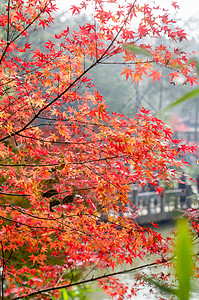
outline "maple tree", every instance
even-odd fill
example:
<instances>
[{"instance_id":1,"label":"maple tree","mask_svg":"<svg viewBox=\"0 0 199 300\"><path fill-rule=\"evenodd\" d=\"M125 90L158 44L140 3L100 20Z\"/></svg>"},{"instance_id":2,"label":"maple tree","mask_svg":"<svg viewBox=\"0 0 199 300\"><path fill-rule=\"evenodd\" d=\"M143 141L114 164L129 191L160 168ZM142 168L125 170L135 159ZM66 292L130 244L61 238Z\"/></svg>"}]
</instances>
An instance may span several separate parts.
<instances>
[{"instance_id":1,"label":"maple tree","mask_svg":"<svg viewBox=\"0 0 199 300\"><path fill-rule=\"evenodd\" d=\"M155 46L145 43L147 37L160 38L162 34L174 41L186 40L186 35L169 16L167 11L154 4L127 3L114 0L86 0L77 5L71 5L72 15L78 14L90 7L94 3L91 22L79 27L79 31L71 31L67 28L44 43L45 51L33 48L25 39L40 26L44 29L53 22L53 11L57 10L53 0L8 0L1 13L0 24L3 33L0 44L0 164L1 196L0 205L2 273L2 295L15 299L33 297L40 299L51 299L52 295L59 298L59 290L65 287L70 288L78 284L98 279L100 285L109 295L123 298L126 293L135 294L137 289L130 289L109 275L73 282L73 270L80 268L113 268L120 264L129 263L133 266L134 258L151 254L156 255L160 262L166 261L168 254L168 244L158 233L149 228L142 228L136 222L136 208L132 204L129 196L131 184L152 184L160 194L164 191L158 184L158 180L163 180L168 184L179 177L177 169L185 163L183 157L185 151L194 152L196 148L185 142L173 139L170 128L143 108L135 118L131 119L116 113L108 114L105 100L96 89L92 92L93 84L88 71L121 53L123 57L124 68L120 71L129 79L138 83L145 76L152 77L152 82L162 77L160 66L170 67L175 76L177 70L191 82L196 80L194 75L189 75L191 71L186 53L169 50L166 45ZM147 58L140 57L140 52L131 52L124 45L136 45L150 54ZM30 60L23 57L23 53L29 53ZM173 6L177 9L177 4L173 1Z\"/></svg>"}]
</instances>

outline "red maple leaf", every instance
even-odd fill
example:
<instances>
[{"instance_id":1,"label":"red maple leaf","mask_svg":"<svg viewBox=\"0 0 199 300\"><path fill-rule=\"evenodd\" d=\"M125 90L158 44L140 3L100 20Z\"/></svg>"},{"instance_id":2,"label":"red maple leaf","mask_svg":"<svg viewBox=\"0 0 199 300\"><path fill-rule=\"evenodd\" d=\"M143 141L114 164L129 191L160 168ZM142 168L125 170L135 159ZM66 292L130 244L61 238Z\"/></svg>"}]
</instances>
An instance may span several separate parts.
<instances>
[{"instance_id":1,"label":"red maple leaf","mask_svg":"<svg viewBox=\"0 0 199 300\"><path fill-rule=\"evenodd\" d=\"M139 111L145 114L148 114L152 112L150 110L146 110L142 105L142 108L138 110L141 110Z\"/></svg>"},{"instance_id":2,"label":"red maple leaf","mask_svg":"<svg viewBox=\"0 0 199 300\"><path fill-rule=\"evenodd\" d=\"M162 194L164 194L164 189L162 187L158 186L157 185L155 192L158 192L160 197L161 197Z\"/></svg>"},{"instance_id":3,"label":"red maple leaf","mask_svg":"<svg viewBox=\"0 0 199 300\"><path fill-rule=\"evenodd\" d=\"M179 9L181 7L177 4L179 3L173 1L172 4L172 5L175 9Z\"/></svg>"},{"instance_id":4,"label":"red maple leaf","mask_svg":"<svg viewBox=\"0 0 199 300\"><path fill-rule=\"evenodd\" d=\"M72 15L77 14L81 13L80 12L80 8L76 7L78 6L72 5L70 9L71 11L72 9Z\"/></svg>"},{"instance_id":5,"label":"red maple leaf","mask_svg":"<svg viewBox=\"0 0 199 300\"><path fill-rule=\"evenodd\" d=\"M123 75L121 74L126 74L126 81L127 81L130 75L131 77L133 73L132 69L127 68L123 68L124 71L120 74Z\"/></svg>"},{"instance_id":6,"label":"red maple leaf","mask_svg":"<svg viewBox=\"0 0 199 300\"><path fill-rule=\"evenodd\" d=\"M190 82L191 86L192 87L195 82L198 86L199 82L198 84L198 79L193 76L192 76L188 78L187 78L186 82Z\"/></svg>"},{"instance_id":7,"label":"red maple leaf","mask_svg":"<svg viewBox=\"0 0 199 300\"><path fill-rule=\"evenodd\" d=\"M160 71L153 70L149 76L149 77L153 77L152 80L152 85L156 79L160 82L160 77L164 77Z\"/></svg>"}]
</instances>

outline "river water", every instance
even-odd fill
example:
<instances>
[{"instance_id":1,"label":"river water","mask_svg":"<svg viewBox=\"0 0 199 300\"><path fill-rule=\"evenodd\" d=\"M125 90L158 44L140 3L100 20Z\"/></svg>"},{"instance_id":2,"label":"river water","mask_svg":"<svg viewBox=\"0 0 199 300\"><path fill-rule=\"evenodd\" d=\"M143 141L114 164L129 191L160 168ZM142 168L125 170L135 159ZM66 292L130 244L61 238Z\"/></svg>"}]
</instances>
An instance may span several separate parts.
<instances>
[{"instance_id":1,"label":"river water","mask_svg":"<svg viewBox=\"0 0 199 300\"><path fill-rule=\"evenodd\" d=\"M159 299L154 295L156 294L160 294L158 290L156 290L153 286L153 294L151 294L150 289L151 291L151 287L145 286L137 292L137 296L133 296L129 299L142 300L152 300ZM176 224L168 222L166 223L161 223L159 226L158 232L161 232L162 236L165 237L169 236L172 229L174 229L175 225ZM121 280L122 283L128 283L132 287L135 281L134 277L135 273L130 272L132 273L128 273L116 276L117 278ZM99 290L94 292L89 295L89 299L92 300L107 300L112 299L106 294L102 291ZM150 276L150 273L154 271L157 273L165 270L162 266L159 266L158 269L150 268L146 268L145 267L144 272ZM153 262L153 261L152 257L151 260L149 260L145 261L136 259L134 264L133 267L137 267L143 265L147 263ZM128 268L131 268L132 266L128 266L124 265L126 266L121 266L114 271L117 271L115 272L124 270ZM191 299L189 300L199 300L199 293L193 293ZM104 272L99 272L93 274L96 276L100 276L104 274L106 272L102 271ZM172 297L164 296L162 297L165 299L169 299ZM116 297L114 300L118 299ZM97 285L94 286L97 288Z\"/></svg>"}]
</instances>

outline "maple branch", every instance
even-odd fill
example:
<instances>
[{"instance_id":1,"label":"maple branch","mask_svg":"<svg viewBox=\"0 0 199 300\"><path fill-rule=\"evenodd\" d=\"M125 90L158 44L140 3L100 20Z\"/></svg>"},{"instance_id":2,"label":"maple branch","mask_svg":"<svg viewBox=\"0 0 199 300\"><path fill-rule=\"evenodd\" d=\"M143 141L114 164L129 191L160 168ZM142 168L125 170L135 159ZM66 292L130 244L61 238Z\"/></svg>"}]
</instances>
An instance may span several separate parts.
<instances>
[{"instance_id":1,"label":"maple branch","mask_svg":"<svg viewBox=\"0 0 199 300\"><path fill-rule=\"evenodd\" d=\"M49 2L47 2L47 3L38 15L24 28L11 42L12 43L17 39L31 26L32 26L32 25L41 15L42 14L44 13L47 7L52 1L53 0L49 0Z\"/></svg>"},{"instance_id":2,"label":"maple branch","mask_svg":"<svg viewBox=\"0 0 199 300\"><path fill-rule=\"evenodd\" d=\"M114 126L106 124L101 123L97 123L91 122L81 121L81 124L78 120L79 123L76 123L75 126L84 127L88 128L85 126L91 125L99 127L112 128L114 128ZM64 124L67 126L72 127L73 125L72 121L73 122L77 122L77 119L66 119L62 118L61 122L67 122L70 124ZM56 122L61 120L57 118L38 117L38 119L45 120L49 121L49 122L53 121ZM123 128L132 128L132 125L125 124L127 125L120 124L120 127Z\"/></svg>"},{"instance_id":3,"label":"maple branch","mask_svg":"<svg viewBox=\"0 0 199 300\"><path fill-rule=\"evenodd\" d=\"M0 219L1 218L4 220L14 223L19 224L23 226L25 226L29 228L45 229L57 230L58 231L63 231L63 229L56 228L52 227L39 226L35 226L29 225L25 223L21 223L23 222L13 220L0 215ZM77 229L72 229L75 230Z\"/></svg>"},{"instance_id":4,"label":"maple branch","mask_svg":"<svg viewBox=\"0 0 199 300\"><path fill-rule=\"evenodd\" d=\"M34 167L32 168L37 167L51 167L58 166L61 164L39 164L41 165L33 164L0 164L0 166L7 167Z\"/></svg>"},{"instance_id":5,"label":"maple branch","mask_svg":"<svg viewBox=\"0 0 199 300\"><path fill-rule=\"evenodd\" d=\"M51 218L47 217L49 218L39 217L40 216L30 214L22 210L17 207L13 207L12 205L8 204L9 205L1 204L0 203L0 207L9 207L14 210L16 210L20 212L24 215L27 215L31 217L32 218L41 220L54 221L59 220L63 218L63 216L62 216L55 218ZM64 218L69 218L80 217L84 215L86 216L90 216L90 214L86 213L82 213L81 216L79 214L75 215L64 215ZM94 217L98 217L96 215L92 214Z\"/></svg>"},{"instance_id":6,"label":"maple branch","mask_svg":"<svg viewBox=\"0 0 199 300\"><path fill-rule=\"evenodd\" d=\"M23 196L21 197L26 196L32 196L29 194L18 194L14 193L16 194L11 193L7 193L0 191L0 195L3 194L1 195L14 196Z\"/></svg>"},{"instance_id":7,"label":"maple branch","mask_svg":"<svg viewBox=\"0 0 199 300\"><path fill-rule=\"evenodd\" d=\"M62 215L61 217L52 219L53 218L48 218L48 219L40 217L29 215L31 214L25 213L17 209L14 209L20 211L22 213L37 219L46 220L51 220L55 221L59 224L70 229L71 230L77 232L82 233L90 237L97 237L103 239L103 236L101 236L97 234L93 234L87 233L81 230L74 228L71 226L65 223L64 224L58 221L58 219L63 219ZM25 223L19 222L21 221L16 221L12 219L10 219L0 215L0 218L7 221L25 226L29 228L45 229L49 229L64 232L66 232L66 230L62 228L63 229L53 227L39 226L35 226L29 225ZM64 216L64 218L66 217L70 218L75 216ZM74 217L80 217L81 219L81 215L77 215ZM13 210L14 208L10 205L7 206L11 207ZM0 205L0 206L4 206L5 205ZM86 215L85 213L84 215Z\"/></svg>"},{"instance_id":8,"label":"maple branch","mask_svg":"<svg viewBox=\"0 0 199 300\"><path fill-rule=\"evenodd\" d=\"M106 157L102 158L93 160L88 160L80 162L73 162L65 164L67 165L67 166L72 164L76 165L79 164L92 163L100 161L104 161L113 159L124 158L130 158L129 155L116 155L118 156L114 156ZM39 165L35 164L0 164L0 166L9 167L49 167L60 166L60 163L58 164L59 163L50 165L52 164L47 165L43 164Z\"/></svg>"},{"instance_id":9,"label":"maple branch","mask_svg":"<svg viewBox=\"0 0 199 300\"><path fill-rule=\"evenodd\" d=\"M113 62L100 62L101 65L133 65L140 64L140 63L140 62L115 62L117 61ZM142 61L141 63L143 63L141 64L146 64L150 62L154 62L152 61Z\"/></svg>"},{"instance_id":10,"label":"maple branch","mask_svg":"<svg viewBox=\"0 0 199 300\"><path fill-rule=\"evenodd\" d=\"M74 215L64 215L64 218L70 218L79 217L79 218L83 216L91 216L100 220L105 223L108 223L116 226L116 227L120 226L118 227L124 228L128 230L132 230L132 228L130 227L125 226L114 222L109 220L108 218L105 218L101 216L96 215L96 212L98 212L102 209L108 206L107 204L106 206L104 206L98 210L94 211L94 213L81 213L81 215L78 214ZM0 205L0 206L5 207L9 206L11 209L16 210L22 213L22 214L30 216L32 218L34 218L44 220L50 220L54 221L62 219L63 217L61 216L57 218L47 218L41 217L34 215L32 215L28 213L23 211L17 207L13 207L12 205L8 204L9 205L1 204ZM133 223L133 224L135 227L133 228L140 226L136 223Z\"/></svg>"},{"instance_id":11,"label":"maple branch","mask_svg":"<svg viewBox=\"0 0 199 300\"><path fill-rule=\"evenodd\" d=\"M10 222L15 223L19 225L25 226L29 228L46 229L48 229L62 232L66 232L66 230L62 228L60 228L62 229L53 227L39 226L35 226L29 225L25 223L19 222L21 221L17 221L1 216L0 214L0 218L2 218L2 219ZM56 222L60 224L58 225L63 225L63 226L68 228L73 231L86 235L89 237L97 237L102 239L104 237L100 236L101 235L87 233L81 230L74 228L73 227L68 225L69 224L62 224L62 223L58 221Z\"/></svg>"},{"instance_id":12,"label":"maple branch","mask_svg":"<svg viewBox=\"0 0 199 300\"><path fill-rule=\"evenodd\" d=\"M0 64L1 64L4 57L6 53L9 46L23 34L35 21L39 18L42 13L44 13L48 5L52 0L49 0L49 1L44 7L38 15L23 29L12 41L7 40L7 44L4 50L0 59ZM9 4L10 2L10 0L9 0Z\"/></svg>"},{"instance_id":13,"label":"maple branch","mask_svg":"<svg viewBox=\"0 0 199 300\"><path fill-rule=\"evenodd\" d=\"M97 267L97 265L94 265L83 278L82 281L86 279ZM72 282L71 281L71 283L72 283Z\"/></svg>"},{"instance_id":14,"label":"maple branch","mask_svg":"<svg viewBox=\"0 0 199 300\"><path fill-rule=\"evenodd\" d=\"M100 58L99 58L92 64L68 86L65 90L46 105L38 111L32 119L22 128L15 132L0 139L0 142L4 141L13 136L22 132L23 131L31 124L37 119L40 114L54 103L59 99L69 90L86 74L93 68L100 63L109 50L111 48L123 29L128 20L131 13L134 7L137 0L135 0L130 9L120 29L114 38L101 56ZM1 64L1 59L0 62Z\"/></svg>"},{"instance_id":15,"label":"maple branch","mask_svg":"<svg viewBox=\"0 0 199 300\"><path fill-rule=\"evenodd\" d=\"M105 123L104 124L102 123L89 122L83 121L78 121L79 123L78 122L77 124L77 119L66 119L62 118L61 121L63 122L67 122L70 124L64 124L67 126L71 127L73 126L73 122L76 122L75 125L75 126L82 127L80 126L88 128L87 127L88 125L92 125L96 127L111 128L115 129L115 127L111 125L109 125ZM54 121L56 122L61 120L57 118L43 117L38 117L38 119L45 120L50 121L48 122ZM124 129L136 127L136 125L129 124L131 125L125 124L120 124L120 128L122 128ZM30 129L32 128L31 126ZM125 116L124 117L125 119Z\"/></svg>"},{"instance_id":16,"label":"maple branch","mask_svg":"<svg viewBox=\"0 0 199 300\"><path fill-rule=\"evenodd\" d=\"M65 288L69 288L75 286L92 282L103 279L118 275L134 272L147 268L155 266L158 266L168 262L172 259L170 257L169 259L165 259L161 261L157 262L150 263L137 267L132 268L125 270L111 273L96 277L92 277L91 279L84 280L77 282L65 285L58 286L36 291L23 296L12 298L12 300L24 299L30 297L47 292L61 289Z\"/></svg>"},{"instance_id":17,"label":"maple branch","mask_svg":"<svg viewBox=\"0 0 199 300\"><path fill-rule=\"evenodd\" d=\"M101 61L107 53L117 39L123 29L126 24L133 9L137 0L135 0L130 9L127 15L127 16L124 21L121 27L120 28L120 29L114 38L105 51L102 55L99 60Z\"/></svg>"},{"instance_id":18,"label":"maple branch","mask_svg":"<svg viewBox=\"0 0 199 300\"><path fill-rule=\"evenodd\" d=\"M56 61L54 60L60 57L60 54L56 54L58 55L56 56L50 60L44 63L43 64L42 66L33 68L33 70L32 68L30 72L29 70L29 74L33 74L31 73L35 72L45 66L46 66L54 61ZM0 87L8 84L11 83L16 80L17 77L16 75L16 78L13 79L9 79L5 82L1 84L0 83ZM21 74L20 72L20 77L24 76L25 74L26 76L26 72L25 70L23 74L23 71ZM51 71L56 71L54 70L58 69L58 67L54 67L49 70ZM24 86L24 82L23 83L22 81L21 86ZM10 87L9 89L11 89Z\"/></svg>"},{"instance_id":19,"label":"maple branch","mask_svg":"<svg viewBox=\"0 0 199 300\"><path fill-rule=\"evenodd\" d=\"M47 218L41 217L27 213L28 212L25 212L17 207L15 207L9 204L9 205L6 205L7 206L9 206L11 209L16 210L22 213L23 214L24 214L36 219L45 220L55 221L60 219L63 217L61 216L57 218ZM0 204L0 206L5 206L5 205L4 205Z\"/></svg>"},{"instance_id":20,"label":"maple branch","mask_svg":"<svg viewBox=\"0 0 199 300\"><path fill-rule=\"evenodd\" d=\"M20 196L18 197L22 196L21 197L25 196L27 197L32 195L30 194L21 194L11 193L7 193L0 191L0 195L3 194L1 195L14 196ZM82 191L87 190L95 189L97 187L95 186L91 187L90 187L78 189L74 190L74 192ZM57 195L60 194L64 194L70 192L70 190L66 190L68 191L58 192L57 191Z\"/></svg>"},{"instance_id":21,"label":"maple branch","mask_svg":"<svg viewBox=\"0 0 199 300\"><path fill-rule=\"evenodd\" d=\"M92 141L82 142L72 142L68 141L64 142L58 141L53 141L45 140L29 136L24 135L17 133L15 134L24 138L27 138L39 141L45 143L60 144L81 144L79 145L83 144L87 144L100 142L104 141L103 139L99 140Z\"/></svg>"}]
</instances>

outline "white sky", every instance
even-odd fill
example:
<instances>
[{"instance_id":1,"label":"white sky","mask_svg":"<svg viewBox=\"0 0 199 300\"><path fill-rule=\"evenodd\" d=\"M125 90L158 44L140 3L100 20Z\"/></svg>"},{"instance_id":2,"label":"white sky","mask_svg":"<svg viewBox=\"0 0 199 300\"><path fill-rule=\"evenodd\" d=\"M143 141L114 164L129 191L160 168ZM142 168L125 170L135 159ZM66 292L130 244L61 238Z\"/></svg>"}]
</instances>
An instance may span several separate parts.
<instances>
[{"instance_id":1,"label":"white sky","mask_svg":"<svg viewBox=\"0 0 199 300\"><path fill-rule=\"evenodd\" d=\"M197 0L181 0L177 1L177 0L175 1L178 2L179 6L180 6L179 15L186 19L191 17L194 16L198 16L199 19L199 1Z\"/></svg>"}]
</instances>

